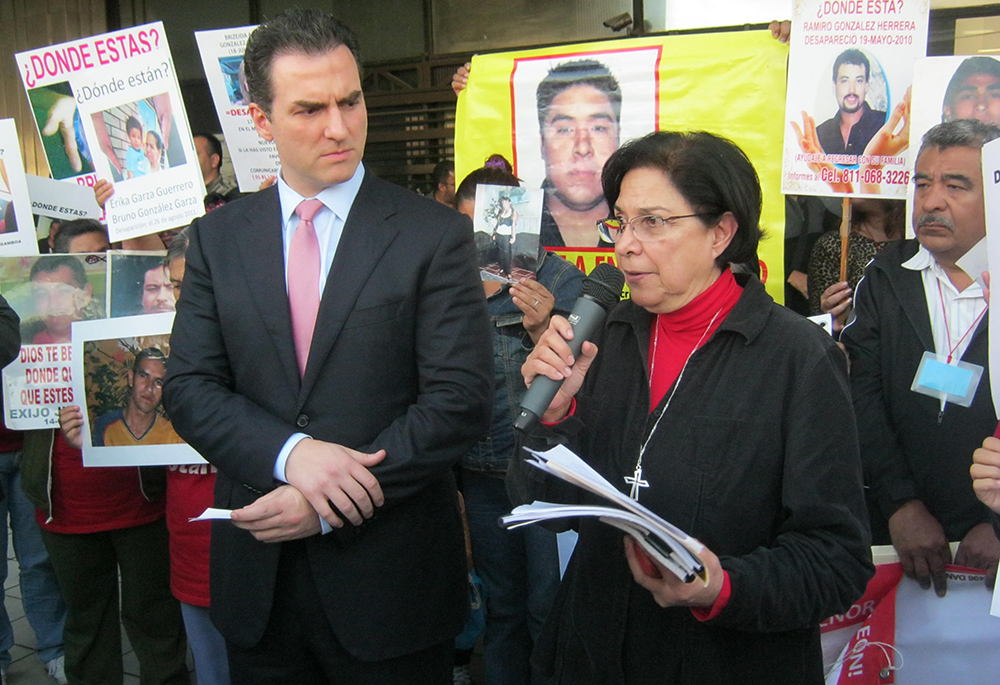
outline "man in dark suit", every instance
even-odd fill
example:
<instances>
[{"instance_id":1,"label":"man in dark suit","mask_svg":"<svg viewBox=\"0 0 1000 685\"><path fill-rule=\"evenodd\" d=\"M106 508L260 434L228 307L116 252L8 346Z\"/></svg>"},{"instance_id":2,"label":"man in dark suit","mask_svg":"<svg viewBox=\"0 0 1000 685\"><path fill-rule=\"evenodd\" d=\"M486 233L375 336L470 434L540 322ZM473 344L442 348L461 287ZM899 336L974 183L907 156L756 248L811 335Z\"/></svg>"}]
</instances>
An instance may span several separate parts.
<instances>
[{"instance_id":1,"label":"man in dark suit","mask_svg":"<svg viewBox=\"0 0 1000 685\"><path fill-rule=\"evenodd\" d=\"M463 537L451 467L489 427L492 363L487 311L476 268L471 226L452 210L376 179L361 163L367 124L356 43L348 27L318 12L295 10L264 23L249 37L244 58L257 132L275 142L282 166L277 185L213 212L192 224L184 286L172 335L171 365L163 397L178 433L218 468L216 506L235 509L232 520L212 527L211 616L229 645L232 680L237 683L450 683L452 640L462 627L468 607Z\"/></svg>"},{"instance_id":2,"label":"man in dark suit","mask_svg":"<svg viewBox=\"0 0 1000 685\"><path fill-rule=\"evenodd\" d=\"M1000 137L999 128L969 118L940 124L925 133L916 161L913 221L917 240L905 240L884 249L868 266L855 294L855 318L844 330L841 338L851 358L851 383L867 489L873 542L893 545L907 574L944 597L947 581L944 565L951 563L996 572L1000 546L987 519L987 511L977 500L968 477L974 449L995 429L997 420L991 399L988 365L988 313L981 286L957 262L986 235L981 149L986 142ZM948 541L960 541L953 559ZM983 376L973 381L976 368Z\"/></svg>"}]
</instances>

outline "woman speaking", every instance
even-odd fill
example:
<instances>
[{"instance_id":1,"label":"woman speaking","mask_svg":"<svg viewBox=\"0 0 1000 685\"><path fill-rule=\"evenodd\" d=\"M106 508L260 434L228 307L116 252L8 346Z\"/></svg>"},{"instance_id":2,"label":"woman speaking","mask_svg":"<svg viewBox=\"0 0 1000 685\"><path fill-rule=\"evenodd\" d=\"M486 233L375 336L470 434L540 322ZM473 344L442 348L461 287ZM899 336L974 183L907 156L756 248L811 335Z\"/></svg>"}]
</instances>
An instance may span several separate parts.
<instances>
[{"instance_id":1,"label":"woman speaking","mask_svg":"<svg viewBox=\"0 0 1000 685\"><path fill-rule=\"evenodd\" d=\"M713 134L657 132L627 144L612 155L603 170L603 192L615 218L600 223L601 236L612 243L632 296L611 310L603 328L574 361L565 340L574 334L567 320L556 316L521 370L527 383L540 374L565 382L527 442L538 448L564 442L620 489L703 542L709 582L684 584L611 526L592 520L579 521L579 541L534 658L561 683L823 683L819 623L859 599L872 573L857 440L844 354L819 327L774 303L755 276L732 274L731 265L756 264L762 194L755 170L740 148ZM516 501L598 502L518 461L512 462L509 487Z\"/></svg>"}]
</instances>

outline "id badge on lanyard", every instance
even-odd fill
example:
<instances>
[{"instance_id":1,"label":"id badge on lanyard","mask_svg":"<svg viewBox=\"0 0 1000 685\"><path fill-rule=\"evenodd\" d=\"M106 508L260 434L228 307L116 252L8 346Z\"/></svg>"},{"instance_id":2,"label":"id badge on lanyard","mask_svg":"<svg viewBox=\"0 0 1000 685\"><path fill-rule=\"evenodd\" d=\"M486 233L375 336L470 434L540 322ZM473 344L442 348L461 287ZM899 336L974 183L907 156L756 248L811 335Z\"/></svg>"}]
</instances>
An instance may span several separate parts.
<instances>
[{"instance_id":1,"label":"id badge on lanyard","mask_svg":"<svg viewBox=\"0 0 1000 685\"><path fill-rule=\"evenodd\" d=\"M983 366L961 361L949 365L946 356L924 351L911 386L912 391L940 399L965 407L971 406L984 370Z\"/></svg>"}]
</instances>

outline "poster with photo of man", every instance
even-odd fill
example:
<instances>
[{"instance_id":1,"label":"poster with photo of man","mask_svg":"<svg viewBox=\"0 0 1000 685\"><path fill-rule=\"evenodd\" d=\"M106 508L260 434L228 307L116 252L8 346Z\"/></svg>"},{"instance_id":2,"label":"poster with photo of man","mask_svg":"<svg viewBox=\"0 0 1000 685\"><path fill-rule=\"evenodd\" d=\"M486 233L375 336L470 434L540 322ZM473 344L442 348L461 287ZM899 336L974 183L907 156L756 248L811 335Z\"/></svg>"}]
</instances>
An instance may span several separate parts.
<instances>
[{"instance_id":1,"label":"poster with photo of man","mask_svg":"<svg viewBox=\"0 0 1000 685\"><path fill-rule=\"evenodd\" d=\"M165 260L166 252L110 251L108 272L109 278L109 318L162 313L175 311L175 296L174 289Z\"/></svg>"},{"instance_id":2,"label":"poster with photo of man","mask_svg":"<svg viewBox=\"0 0 1000 685\"><path fill-rule=\"evenodd\" d=\"M890 198L905 198L911 121L911 86L914 60L926 53L929 2L832 3L821 0L795 0L792 28L786 104L782 191L787 194L861 197L875 195Z\"/></svg>"},{"instance_id":3,"label":"poster with photo of man","mask_svg":"<svg viewBox=\"0 0 1000 685\"><path fill-rule=\"evenodd\" d=\"M204 463L203 459L178 436L162 407L162 387L169 364L173 312L151 316L124 317L101 322L77 322L73 331L73 359L74 394L83 400L80 404L84 419L82 430L84 466L124 466Z\"/></svg>"},{"instance_id":4,"label":"poster with photo of man","mask_svg":"<svg viewBox=\"0 0 1000 685\"><path fill-rule=\"evenodd\" d=\"M29 257L0 257L0 292L20 317L22 346L19 358L3 369L5 425L13 430L31 430L58 426L58 408L75 401L72 386L71 355L71 329L73 322L104 319L106 310L105 295L107 260L104 254L57 254Z\"/></svg>"},{"instance_id":5,"label":"poster with photo of man","mask_svg":"<svg viewBox=\"0 0 1000 685\"><path fill-rule=\"evenodd\" d=\"M114 242L181 226L203 213L204 186L191 134L163 25L157 22L19 53L15 56L55 177L92 185L100 178L116 183L116 191L105 207L110 237Z\"/></svg>"},{"instance_id":6,"label":"poster with photo of man","mask_svg":"<svg viewBox=\"0 0 1000 685\"><path fill-rule=\"evenodd\" d=\"M543 188L545 193L542 211L541 240L545 247L597 247L602 243L595 224L609 216L600 181L604 163L622 142L657 129L659 47L559 54L515 59L511 80L513 116L514 172L528 188Z\"/></svg>"},{"instance_id":7,"label":"poster with photo of man","mask_svg":"<svg viewBox=\"0 0 1000 685\"><path fill-rule=\"evenodd\" d=\"M275 143L263 139L257 132L248 111L249 98L243 66L243 54L248 36L256 26L194 32L212 97L233 163L240 192L253 192L258 190L262 182L276 175L278 170L278 158Z\"/></svg>"}]
</instances>

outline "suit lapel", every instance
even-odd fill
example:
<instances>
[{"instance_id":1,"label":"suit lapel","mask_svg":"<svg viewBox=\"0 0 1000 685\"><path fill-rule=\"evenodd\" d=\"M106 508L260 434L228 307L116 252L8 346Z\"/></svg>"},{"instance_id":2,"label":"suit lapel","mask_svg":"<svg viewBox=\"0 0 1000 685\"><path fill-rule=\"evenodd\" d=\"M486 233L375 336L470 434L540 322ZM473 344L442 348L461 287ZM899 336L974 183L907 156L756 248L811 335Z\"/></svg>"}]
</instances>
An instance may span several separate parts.
<instances>
[{"instance_id":1,"label":"suit lapel","mask_svg":"<svg viewBox=\"0 0 1000 685\"><path fill-rule=\"evenodd\" d=\"M324 289L299 398L300 405L304 402L316 381L320 370L337 339L360 293L372 275L383 254L398 232L398 227L387 220L396 210L377 186L382 183L368 172L365 177L345 223Z\"/></svg>"},{"instance_id":2,"label":"suit lapel","mask_svg":"<svg viewBox=\"0 0 1000 685\"><path fill-rule=\"evenodd\" d=\"M244 203L253 206L253 212L248 206L242 215L245 222L245 228L241 229L241 239L236 240L248 292L254 294L251 299L276 349L286 381L293 387L299 386L299 374L291 332L290 312L285 281L284 252L282 239L280 205L276 186L259 192L261 203L248 202Z\"/></svg>"},{"instance_id":3,"label":"suit lapel","mask_svg":"<svg viewBox=\"0 0 1000 685\"><path fill-rule=\"evenodd\" d=\"M931 351L935 350L935 346L926 297L921 272L908 269L904 267L899 269L897 273L889 272L897 298L908 320L916 333L921 344L925 350ZM912 249L906 249L902 258L904 263L916 254L918 243L914 239Z\"/></svg>"}]
</instances>

